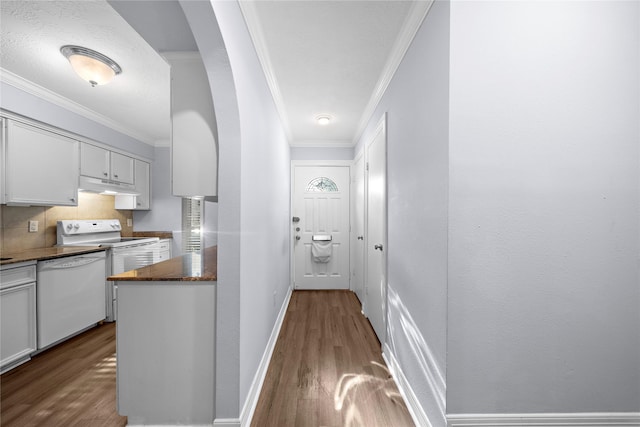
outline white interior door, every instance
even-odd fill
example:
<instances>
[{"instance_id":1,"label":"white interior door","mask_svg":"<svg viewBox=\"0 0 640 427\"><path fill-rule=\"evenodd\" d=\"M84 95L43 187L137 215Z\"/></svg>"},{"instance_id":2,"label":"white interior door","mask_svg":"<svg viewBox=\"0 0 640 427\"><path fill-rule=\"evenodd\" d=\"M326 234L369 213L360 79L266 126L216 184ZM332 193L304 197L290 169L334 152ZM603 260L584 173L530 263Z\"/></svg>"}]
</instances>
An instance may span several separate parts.
<instances>
[{"instance_id":1,"label":"white interior door","mask_svg":"<svg viewBox=\"0 0 640 427\"><path fill-rule=\"evenodd\" d=\"M385 119L383 118L373 138L367 146L367 195L366 260L366 296L365 313L369 319L381 343L385 343L386 335L386 296L387 292L386 271L386 174L386 132Z\"/></svg>"},{"instance_id":2,"label":"white interior door","mask_svg":"<svg viewBox=\"0 0 640 427\"><path fill-rule=\"evenodd\" d=\"M363 306L366 304L364 282L365 284L365 204L366 200L365 187L365 165L364 156L360 156L354 164L352 171L352 236L351 240L352 246L352 266L351 289L355 292Z\"/></svg>"},{"instance_id":3,"label":"white interior door","mask_svg":"<svg viewBox=\"0 0 640 427\"><path fill-rule=\"evenodd\" d=\"M350 175L349 166L318 166L294 165L293 177L294 187L292 206L293 215L294 261L294 285L296 289L349 289L350 254L349 249L349 235Z\"/></svg>"}]
</instances>

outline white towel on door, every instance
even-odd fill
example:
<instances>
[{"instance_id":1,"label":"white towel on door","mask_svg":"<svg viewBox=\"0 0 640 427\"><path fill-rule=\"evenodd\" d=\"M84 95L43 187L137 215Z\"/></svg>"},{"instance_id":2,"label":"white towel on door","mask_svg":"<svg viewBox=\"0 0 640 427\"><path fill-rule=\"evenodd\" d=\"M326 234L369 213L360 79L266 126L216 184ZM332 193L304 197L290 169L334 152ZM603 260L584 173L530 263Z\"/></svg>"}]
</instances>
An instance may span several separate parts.
<instances>
[{"instance_id":1,"label":"white towel on door","mask_svg":"<svg viewBox=\"0 0 640 427\"><path fill-rule=\"evenodd\" d=\"M321 263L327 263L330 261L332 253L332 241L312 241L311 250L312 258L314 262Z\"/></svg>"}]
</instances>

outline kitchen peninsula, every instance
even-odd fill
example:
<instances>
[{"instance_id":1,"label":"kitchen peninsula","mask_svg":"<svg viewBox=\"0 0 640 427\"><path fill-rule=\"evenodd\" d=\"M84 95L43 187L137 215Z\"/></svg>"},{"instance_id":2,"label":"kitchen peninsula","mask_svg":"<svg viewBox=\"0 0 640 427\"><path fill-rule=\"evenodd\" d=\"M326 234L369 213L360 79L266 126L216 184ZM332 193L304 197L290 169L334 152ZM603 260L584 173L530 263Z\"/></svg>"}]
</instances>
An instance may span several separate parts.
<instances>
[{"instance_id":1,"label":"kitchen peninsula","mask_svg":"<svg viewBox=\"0 0 640 427\"><path fill-rule=\"evenodd\" d=\"M216 286L217 278L217 247L206 248L202 253L191 253L139 269L112 276L108 280L116 282L118 295L117 316L117 391L118 413L128 416L129 425L181 425L212 425L214 418Z\"/></svg>"}]
</instances>

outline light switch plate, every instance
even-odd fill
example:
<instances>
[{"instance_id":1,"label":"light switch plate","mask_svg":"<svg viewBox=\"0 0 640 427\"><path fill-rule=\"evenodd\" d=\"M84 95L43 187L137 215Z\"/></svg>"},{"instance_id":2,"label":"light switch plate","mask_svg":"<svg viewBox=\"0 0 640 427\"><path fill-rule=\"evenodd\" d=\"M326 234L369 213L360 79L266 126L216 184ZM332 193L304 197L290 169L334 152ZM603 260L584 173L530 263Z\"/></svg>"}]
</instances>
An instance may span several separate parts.
<instances>
[{"instance_id":1,"label":"light switch plate","mask_svg":"<svg viewBox=\"0 0 640 427\"><path fill-rule=\"evenodd\" d=\"M37 232L38 230L38 221L32 220L31 219L28 223L29 228L29 232Z\"/></svg>"},{"instance_id":2,"label":"light switch plate","mask_svg":"<svg viewBox=\"0 0 640 427\"><path fill-rule=\"evenodd\" d=\"M128 218L127 219L127 226L130 227L132 226L132 219Z\"/></svg>"}]
</instances>

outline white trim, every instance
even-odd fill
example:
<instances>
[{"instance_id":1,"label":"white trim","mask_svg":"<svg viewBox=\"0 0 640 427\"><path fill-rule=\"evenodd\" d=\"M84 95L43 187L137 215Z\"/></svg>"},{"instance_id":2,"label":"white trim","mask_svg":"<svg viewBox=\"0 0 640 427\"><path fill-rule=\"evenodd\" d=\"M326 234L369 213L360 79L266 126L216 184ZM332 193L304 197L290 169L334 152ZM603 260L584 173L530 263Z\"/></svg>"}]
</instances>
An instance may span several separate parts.
<instances>
[{"instance_id":1,"label":"white trim","mask_svg":"<svg viewBox=\"0 0 640 427\"><path fill-rule=\"evenodd\" d=\"M363 112L356 132L351 145L355 146L362 135L370 119L373 115L386 90L397 70L432 5L435 0L427 0L425 1L414 1L400 33L397 38L394 46L391 50L391 55L388 59L384 69L367 105Z\"/></svg>"},{"instance_id":2,"label":"white trim","mask_svg":"<svg viewBox=\"0 0 640 427\"><path fill-rule=\"evenodd\" d=\"M239 427L241 426L241 422L240 418L228 418L222 419L216 419L213 424L214 427Z\"/></svg>"},{"instance_id":3,"label":"white trim","mask_svg":"<svg viewBox=\"0 0 640 427\"><path fill-rule=\"evenodd\" d=\"M134 424L127 422L126 426L129 427L211 427L215 424L164 424L160 425L148 424Z\"/></svg>"},{"instance_id":4,"label":"white trim","mask_svg":"<svg viewBox=\"0 0 640 427\"><path fill-rule=\"evenodd\" d=\"M29 81L7 70L0 67L0 81L32 95L98 123L116 131L129 136L148 145L155 146L155 141L146 136L127 127L122 126L122 124L111 119L43 87Z\"/></svg>"},{"instance_id":5,"label":"white trim","mask_svg":"<svg viewBox=\"0 0 640 427\"><path fill-rule=\"evenodd\" d=\"M272 95L276 109L280 117L284 131L288 141L292 142L292 136L291 129L286 112L285 104L280 91L276 76L273 72L273 67L271 63L264 34L255 6L252 1L238 1L243 16L261 66L263 70L267 83Z\"/></svg>"},{"instance_id":6,"label":"white trim","mask_svg":"<svg viewBox=\"0 0 640 427\"><path fill-rule=\"evenodd\" d=\"M289 304L293 289L289 287L287 295L282 305L260 363L251 385L241 413L239 418L216 418L213 424L216 427L232 427L249 426L255 410L266 375L275 347Z\"/></svg>"},{"instance_id":7,"label":"white trim","mask_svg":"<svg viewBox=\"0 0 640 427\"><path fill-rule=\"evenodd\" d=\"M500 427L541 426L554 427L581 426L603 427L624 426L640 426L640 412L631 412L627 413L534 413L512 414L451 414L447 415L447 427L456 427L487 426Z\"/></svg>"},{"instance_id":8,"label":"white trim","mask_svg":"<svg viewBox=\"0 0 640 427\"><path fill-rule=\"evenodd\" d=\"M394 379L411 415L414 422L417 426L432 427L433 425L430 421L427 415L420 404L418 399L410 385L400 366L394 356L389 346L385 343L382 355Z\"/></svg>"}]
</instances>

